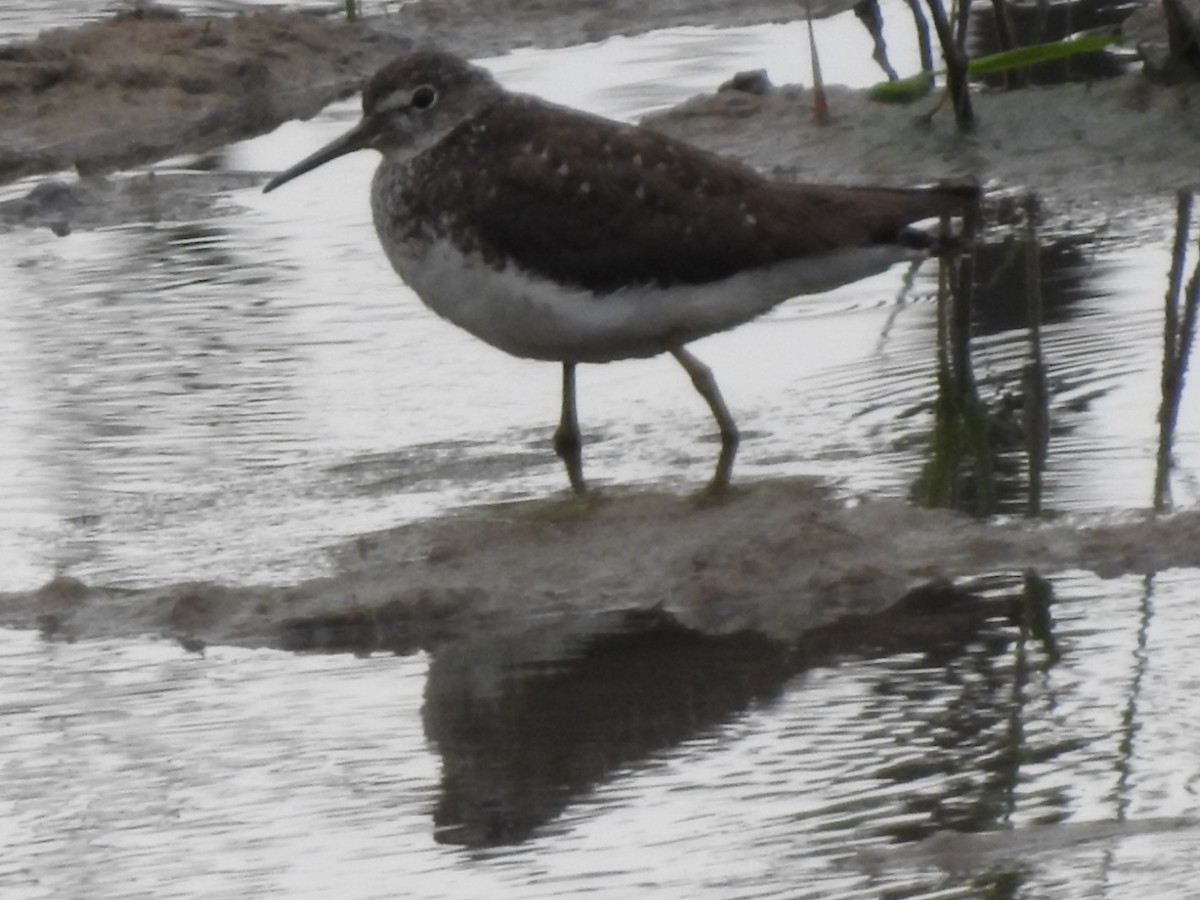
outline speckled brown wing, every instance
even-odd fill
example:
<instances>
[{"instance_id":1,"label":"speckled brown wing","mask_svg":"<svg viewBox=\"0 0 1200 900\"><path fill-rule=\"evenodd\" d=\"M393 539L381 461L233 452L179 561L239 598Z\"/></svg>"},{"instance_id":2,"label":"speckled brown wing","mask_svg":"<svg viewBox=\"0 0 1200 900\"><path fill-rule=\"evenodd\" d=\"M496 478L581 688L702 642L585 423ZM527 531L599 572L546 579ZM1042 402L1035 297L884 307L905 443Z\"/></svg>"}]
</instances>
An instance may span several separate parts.
<instances>
[{"instance_id":1,"label":"speckled brown wing","mask_svg":"<svg viewBox=\"0 0 1200 900\"><path fill-rule=\"evenodd\" d=\"M524 97L502 99L419 160L417 175L428 203L453 196L453 214L472 224L474 248L497 261L509 260L524 269L603 294L634 284L700 284L720 280L742 271L842 247L895 241L906 224L956 208L962 198L933 192L788 185L768 181L742 165L699 150L649 130L622 125Z\"/></svg>"}]
</instances>

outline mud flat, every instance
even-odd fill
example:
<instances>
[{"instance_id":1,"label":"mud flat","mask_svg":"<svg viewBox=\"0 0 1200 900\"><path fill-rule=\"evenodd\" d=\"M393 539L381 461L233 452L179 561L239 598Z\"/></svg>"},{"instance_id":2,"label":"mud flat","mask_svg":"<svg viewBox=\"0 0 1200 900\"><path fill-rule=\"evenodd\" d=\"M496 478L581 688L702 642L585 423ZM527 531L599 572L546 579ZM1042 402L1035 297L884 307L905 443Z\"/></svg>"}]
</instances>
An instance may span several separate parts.
<instances>
[{"instance_id":1,"label":"mud flat","mask_svg":"<svg viewBox=\"0 0 1200 900\"><path fill-rule=\"evenodd\" d=\"M0 48L0 174L0 181L51 171L73 169L84 175L104 172L188 151L201 152L243 137L259 134L293 118L311 116L335 98L352 93L364 74L404 48L404 44L377 32L271 12L228 18L188 19L164 9L124 14L76 29L59 29L43 33L34 43Z\"/></svg>"},{"instance_id":2,"label":"mud flat","mask_svg":"<svg viewBox=\"0 0 1200 900\"><path fill-rule=\"evenodd\" d=\"M840 502L825 489L800 480L737 486L721 499L654 494L616 494L584 500L564 498L480 509L362 537L338 551L333 575L293 586L226 586L198 583L143 590L113 590L60 577L34 592L0 596L0 625L41 628L48 636L71 639L152 633L173 635L189 641L307 649L418 649L480 631L570 620L585 629L604 614L656 609L705 634L752 630L786 642L847 616L879 614L911 590L988 572L1090 570L1106 577L1200 566L1200 511L1098 524L990 523L893 501ZM925 619L931 629L939 627L936 614Z\"/></svg>"}]
</instances>

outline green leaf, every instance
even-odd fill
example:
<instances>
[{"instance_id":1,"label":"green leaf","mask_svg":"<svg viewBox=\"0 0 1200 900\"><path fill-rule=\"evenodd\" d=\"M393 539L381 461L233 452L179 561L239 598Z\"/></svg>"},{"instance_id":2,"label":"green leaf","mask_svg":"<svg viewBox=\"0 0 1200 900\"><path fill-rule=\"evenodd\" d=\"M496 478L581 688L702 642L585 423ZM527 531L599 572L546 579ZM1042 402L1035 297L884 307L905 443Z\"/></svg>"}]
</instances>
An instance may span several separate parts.
<instances>
[{"instance_id":1,"label":"green leaf","mask_svg":"<svg viewBox=\"0 0 1200 900\"><path fill-rule=\"evenodd\" d=\"M908 103L913 102L928 94L934 82L933 77L925 72L905 79L881 82L874 85L867 90L868 98L876 101L894 103Z\"/></svg>"},{"instance_id":2,"label":"green leaf","mask_svg":"<svg viewBox=\"0 0 1200 900\"><path fill-rule=\"evenodd\" d=\"M992 74L1101 50L1119 41L1119 37L1111 34L1103 35L1089 34L1069 38L1059 41L1029 46L973 59L968 62L968 73L974 75Z\"/></svg>"},{"instance_id":3,"label":"green leaf","mask_svg":"<svg viewBox=\"0 0 1200 900\"><path fill-rule=\"evenodd\" d=\"M1019 48L973 59L968 62L968 74L981 75L998 73L1091 52L1096 52L1121 41L1121 37L1114 34L1081 34L1063 40ZM909 103L919 99L928 93L933 82L933 75L924 72L904 79L877 83L867 90L867 96L872 100L895 103ZM943 69L936 74L944 74Z\"/></svg>"}]
</instances>

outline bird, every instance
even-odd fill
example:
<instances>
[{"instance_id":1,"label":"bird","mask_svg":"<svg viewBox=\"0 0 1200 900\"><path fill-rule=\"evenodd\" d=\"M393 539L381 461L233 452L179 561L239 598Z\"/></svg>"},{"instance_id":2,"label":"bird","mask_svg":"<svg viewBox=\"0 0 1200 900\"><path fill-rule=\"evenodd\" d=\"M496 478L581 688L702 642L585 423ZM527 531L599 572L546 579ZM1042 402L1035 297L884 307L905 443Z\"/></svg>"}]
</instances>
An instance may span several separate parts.
<instances>
[{"instance_id":1,"label":"bird","mask_svg":"<svg viewBox=\"0 0 1200 900\"><path fill-rule=\"evenodd\" d=\"M562 403L552 443L575 493L586 492L574 385L577 365L670 354L683 368L715 419L722 446L709 487L716 490L729 486L739 432L710 369L686 347L691 341L741 325L790 298L851 283L929 249L930 235L910 227L923 220L961 214L978 194L970 184L919 188L852 187L773 181L737 161L702 150L642 125L622 123L503 88L487 70L441 49L412 51L385 64L362 86L362 119L349 131L267 181L266 193L344 154L370 148L382 154L369 193L378 240L394 270L433 312L510 355L562 364Z\"/></svg>"}]
</instances>

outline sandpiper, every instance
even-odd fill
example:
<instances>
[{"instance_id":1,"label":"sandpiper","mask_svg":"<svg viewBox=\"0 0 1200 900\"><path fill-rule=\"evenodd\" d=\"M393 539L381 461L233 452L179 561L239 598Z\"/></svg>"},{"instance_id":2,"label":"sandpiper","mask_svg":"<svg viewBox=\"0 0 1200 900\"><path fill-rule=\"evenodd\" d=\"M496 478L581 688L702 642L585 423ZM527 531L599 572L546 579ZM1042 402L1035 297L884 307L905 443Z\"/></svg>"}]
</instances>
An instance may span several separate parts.
<instances>
[{"instance_id":1,"label":"sandpiper","mask_svg":"<svg viewBox=\"0 0 1200 900\"><path fill-rule=\"evenodd\" d=\"M363 118L353 129L267 182L265 192L349 152L371 147L383 155L370 189L374 226L393 268L430 309L488 343L514 355L562 363L562 409L553 444L577 493L585 489L575 399L575 366L670 353L682 365L717 420L722 448L711 486L724 487L729 480L739 435L710 370L685 348L690 341L740 325L795 295L822 291L878 273L929 241L909 228L916 221L960 212L974 192L951 187L909 190L793 184L768 180L740 163L708 153L642 126L623 124L503 89L487 71L446 52L416 52L387 64L366 83L362 94Z\"/></svg>"}]
</instances>

